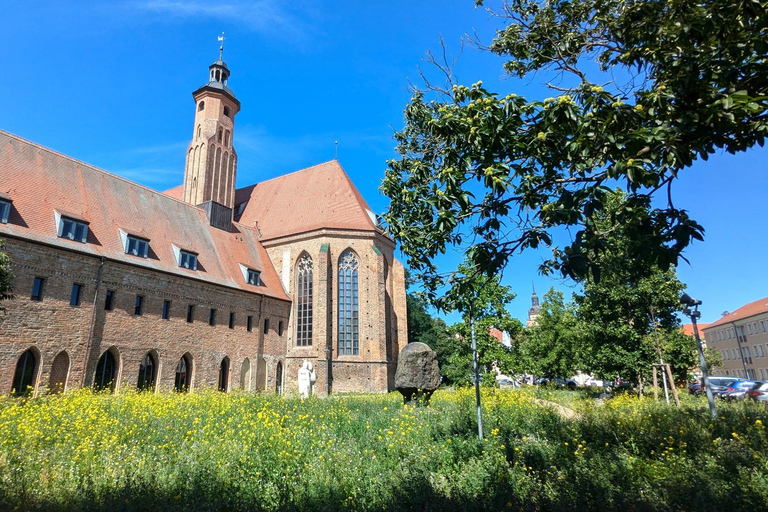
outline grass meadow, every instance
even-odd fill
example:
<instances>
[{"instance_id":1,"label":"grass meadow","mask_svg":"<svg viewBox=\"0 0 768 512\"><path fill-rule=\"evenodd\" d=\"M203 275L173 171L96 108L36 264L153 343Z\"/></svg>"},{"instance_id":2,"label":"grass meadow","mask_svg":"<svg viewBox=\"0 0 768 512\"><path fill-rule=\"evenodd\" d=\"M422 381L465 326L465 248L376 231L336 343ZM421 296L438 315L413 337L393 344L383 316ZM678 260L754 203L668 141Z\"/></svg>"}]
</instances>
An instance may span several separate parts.
<instances>
[{"instance_id":1,"label":"grass meadow","mask_svg":"<svg viewBox=\"0 0 768 512\"><path fill-rule=\"evenodd\" d=\"M437 391L428 407L403 406L400 394L349 396L303 400L262 395L203 392L188 394L122 393L116 396L83 391L29 400L0 399L0 510L48 511L141 510L183 511L388 510L619 510L623 512L647 510L768 510L768 411L751 403L720 404L718 419L711 422L705 400L686 397L681 408L626 395L601 404L587 393L536 389L483 391L484 441L478 439L473 389ZM579 413L574 419L564 419L552 408L533 399L561 402Z\"/></svg>"}]
</instances>

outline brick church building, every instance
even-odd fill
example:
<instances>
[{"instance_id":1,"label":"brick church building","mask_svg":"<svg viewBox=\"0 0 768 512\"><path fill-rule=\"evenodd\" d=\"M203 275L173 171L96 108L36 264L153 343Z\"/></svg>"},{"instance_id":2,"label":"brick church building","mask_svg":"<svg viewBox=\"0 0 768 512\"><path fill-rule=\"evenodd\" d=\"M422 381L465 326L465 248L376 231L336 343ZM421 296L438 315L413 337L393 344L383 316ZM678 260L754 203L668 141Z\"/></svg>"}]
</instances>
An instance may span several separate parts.
<instances>
[{"instance_id":1,"label":"brick church building","mask_svg":"<svg viewBox=\"0 0 768 512\"><path fill-rule=\"evenodd\" d=\"M404 269L394 257L394 242L383 233L374 215L341 166L334 160L241 189L235 187L238 159L233 143L235 119L241 105L228 85L230 71L220 59L211 65L208 83L193 92L195 117L182 186L160 193L0 130L0 236L12 261L14 299L0 303L7 311L0 314L0 394L56 393L88 385L99 389L188 390L203 388L292 393L297 389L297 372L304 362L314 363L317 392L385 392L393 389L397 356L407 341Z\"/></svg>"}]
</instances>

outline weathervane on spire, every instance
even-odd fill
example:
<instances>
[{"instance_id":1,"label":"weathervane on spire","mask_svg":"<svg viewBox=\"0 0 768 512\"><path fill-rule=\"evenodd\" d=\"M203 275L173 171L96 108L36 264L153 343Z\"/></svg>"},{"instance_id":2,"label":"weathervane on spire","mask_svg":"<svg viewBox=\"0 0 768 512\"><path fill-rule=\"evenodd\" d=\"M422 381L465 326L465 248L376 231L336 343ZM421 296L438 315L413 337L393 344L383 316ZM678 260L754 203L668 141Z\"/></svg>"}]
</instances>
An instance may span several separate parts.
<instances>
[{"instance_id":1,"label":"weathervane on spire","mask_svg":"<svg viewBox=\"0 0 768 512\"><path fill-rule=\"evenodd\" d=\"M225 36L224 38L224 33L223 31L221 35L217 37L217 40L221 43L220 46L220 55L219 60L223 60L223 54L224 44Z\"/></svg>"}]
</instances>

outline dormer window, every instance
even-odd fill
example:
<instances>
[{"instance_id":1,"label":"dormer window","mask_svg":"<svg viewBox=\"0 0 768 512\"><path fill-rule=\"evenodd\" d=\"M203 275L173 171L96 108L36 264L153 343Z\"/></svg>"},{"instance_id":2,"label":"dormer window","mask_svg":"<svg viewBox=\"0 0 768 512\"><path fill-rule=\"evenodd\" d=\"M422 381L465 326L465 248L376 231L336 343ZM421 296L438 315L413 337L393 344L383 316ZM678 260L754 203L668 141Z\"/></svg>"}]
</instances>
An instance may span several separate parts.
<instances>
[{"instance_id":1,"label":"dormer window","mask_svg":"<svg viewBox=\"0 0 768 512\"><path fill-rule=\"evenodd\" d=\"M87 239L88 229L88 223L83 219L75 219L55 211L57 227L57 234L59 237L80 242L85 243Z\"/></svg>"},{"instance_id":2,"label":"dormer window","mask_svg":"<svg viewBox=\"0 0 768 512\"><path fill-rule=\"evenodd\" d=\"M185 268L193 270L197 270L197 254L186 251L181 250L179 253L179 266Z\"/></svg>"},{"instance_id":3,"label":"dormer window","mask_svg":"<svg viewBox=\"0 0 768 512\"><path fill-rule=\"evenodd\" d=\"M246 282L248 284L256 286L262 286L260 275L260 271L254 269L242 264L239 264L241 271Z\"/></svg>"},{"instance_id":4,"label":"dormer window","mask_svg":"<svg viewBox=\"0 0 768 512\"><path fill-rule=\"evenodd\" d=\"M7 223L10 215L11 204L10 200L0 199L0 223Z\"/></svg>"},{"instance_id":5,"label":"dormer window","mask_svg":"<svg viewBox=\"0 0 768 512\"><path fill-rule=\"evenodd\" d=\"M131 235L127 235L125 244L126 248L125 250L126 254L128 254L144 258L147 258L149 241L148 240L139 238Z\"/></svg>"},{"instance_id":6,"label":"dormer window","mask_svg":"<svg viewBox=\"0 0 768 512\"><path fill-rule=\"evenodd\" d=\"M179 245L171 244L173 252L177 262L178 266L184 268L192 270L198 270L198 254L190 250L181 248Z\"/></svg>"},{"instance_id":7,"label":"dormer window","mask_svg":"<svg viewBox=\"0 0 768 512\"><path fill-rule=\"evenodd\" d=\"M261 285L260 274L261 273L252 269L248 269L247 276L247 283L252 285L259 286Z\"/></svg>"}]
</instances>

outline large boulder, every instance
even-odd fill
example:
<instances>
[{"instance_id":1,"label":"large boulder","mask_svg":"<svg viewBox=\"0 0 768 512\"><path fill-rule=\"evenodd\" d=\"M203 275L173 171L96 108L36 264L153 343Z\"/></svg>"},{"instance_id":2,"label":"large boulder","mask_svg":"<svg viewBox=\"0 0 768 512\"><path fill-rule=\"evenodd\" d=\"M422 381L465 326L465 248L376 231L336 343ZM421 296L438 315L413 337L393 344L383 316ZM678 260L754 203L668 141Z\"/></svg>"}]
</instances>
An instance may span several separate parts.
<instances>
[{"instance_id":1,"label":"large boulder","mask_svg":"<svg viewBox=\"0 0 768 512\"><path fill-rule=\"evenodd\" d=\"M441 380L440 372L436 353L426 344L419 342L407 344L399 354L395 380L396 389L403 395L406 403L410 402L415 399L426 402L440 384Z\"/></svg>"}]
</instances>

